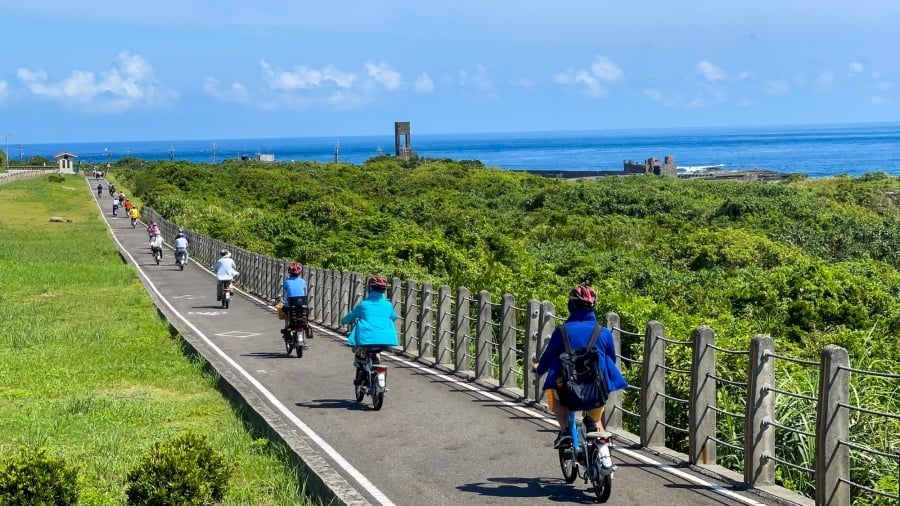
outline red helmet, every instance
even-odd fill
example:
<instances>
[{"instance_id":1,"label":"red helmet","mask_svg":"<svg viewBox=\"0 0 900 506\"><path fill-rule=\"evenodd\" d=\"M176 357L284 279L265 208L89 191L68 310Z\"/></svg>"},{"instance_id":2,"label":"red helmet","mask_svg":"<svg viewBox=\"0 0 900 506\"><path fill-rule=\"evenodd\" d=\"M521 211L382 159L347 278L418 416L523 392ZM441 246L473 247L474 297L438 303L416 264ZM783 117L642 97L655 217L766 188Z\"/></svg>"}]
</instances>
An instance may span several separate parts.
<instances>
[{"instance_id":1,"label":"red helmet","mask_svg":"<svg viewBox=\"0 0 900 506\"><path fill-rule=\"evenodd\" d=\"M300 274L302 270L302 265L298 263L294 262L296 263L293 263L289 266L288 271L290 274L295 276Z\"/></svg>"},{"instance_id":2,"label":"red helmet","mask_svg":"<svg viewBox=\"0 0 900 506\"><path fill-rule=\"evenodd\" d=\"M597 299L595 291L590 286L584 285L577 285L570 291L569 300L578 302L588 306L593 307L596 303Z\"/></svg>"},{"instance_id":3,"label":"red helmet","mask_svg":"<svg viewBox=\"0 0 900 506\"><path fill-rule=\"evenodd\" d=\"M368 287L376 289L383 291L387 286L387 281L385 277L378 275L370 277L367 283Z\"/></svg>"}]
</instances>

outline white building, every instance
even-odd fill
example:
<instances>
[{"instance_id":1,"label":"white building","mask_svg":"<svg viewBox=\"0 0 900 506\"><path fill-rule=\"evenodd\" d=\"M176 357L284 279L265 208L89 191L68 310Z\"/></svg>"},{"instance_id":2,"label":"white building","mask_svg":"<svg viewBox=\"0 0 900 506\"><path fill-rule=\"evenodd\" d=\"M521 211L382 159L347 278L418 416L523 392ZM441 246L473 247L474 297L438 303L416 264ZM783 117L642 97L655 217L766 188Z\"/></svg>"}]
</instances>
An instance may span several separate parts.
<instances>
[{"instance_id":1,"label":"white building","mask_svg":"<svg viewBox=\"0 0 900 506\"><path fill-rule=\"evenodd\" d=\"M58 168L58 172L61 174L75 174L74 165L74 160L77 156L68 152L64 151L55 155L54 158L57 162Z\"/></svg>"}]
</instances>

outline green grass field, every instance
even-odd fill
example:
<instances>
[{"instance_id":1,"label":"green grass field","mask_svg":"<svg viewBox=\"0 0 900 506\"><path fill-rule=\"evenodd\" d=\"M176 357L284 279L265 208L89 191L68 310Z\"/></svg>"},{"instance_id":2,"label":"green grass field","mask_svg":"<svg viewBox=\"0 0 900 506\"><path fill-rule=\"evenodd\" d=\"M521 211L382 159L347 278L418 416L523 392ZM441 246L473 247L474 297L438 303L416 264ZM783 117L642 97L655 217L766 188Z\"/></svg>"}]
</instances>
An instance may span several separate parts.
<instances>
[{"instance_id":1,"label":"green grass field","mask_svg":"<svg viewBox=\"0 0 900 506\"><path fill-rule=\"evenodd\" d=\"M131 266L123 263L109 236L82 176L70 176L62 183L49 182L46 177L0 185L0 461L16 452L21 445L46 448L49 454L79 466L80 505L123 505L126 474L152 444L190 429L209 438L210 443L236 466L224 505L304 505L302 475L289 464L287 451L260 437L244 424L239 412L215 388L215 378L204 371L203 364L183 353L179 338L171 336ZM71 220L61 223L48 221L52 215Z\"/></svg>"}]
</instances>

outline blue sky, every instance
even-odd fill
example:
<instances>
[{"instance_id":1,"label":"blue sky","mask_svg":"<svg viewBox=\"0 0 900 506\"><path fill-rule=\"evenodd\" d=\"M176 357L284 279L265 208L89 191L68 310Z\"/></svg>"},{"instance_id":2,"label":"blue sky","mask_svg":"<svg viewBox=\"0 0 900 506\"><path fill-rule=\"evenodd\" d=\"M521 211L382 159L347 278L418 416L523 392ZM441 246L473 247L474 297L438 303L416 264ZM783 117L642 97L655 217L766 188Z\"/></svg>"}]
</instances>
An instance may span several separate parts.
<instances>
[{"instance_id":1,"label":"blue sky","mask_svg":"<svg viewBox=\"0 0 900 506\"><path fill-rule=\"evenodd\" d=\"M0 9L4 43L0 68L0 133L12 133L9 143L343 136L392 134L394 121L411 121L413 134L876 122L900 121L900 58L896 33L900 4L897 0L565 0L556 2L525 0L457 0L450 2L254 0L156 0L141 2L102 0L3 0Z\"/></svg>"}]
</instances>

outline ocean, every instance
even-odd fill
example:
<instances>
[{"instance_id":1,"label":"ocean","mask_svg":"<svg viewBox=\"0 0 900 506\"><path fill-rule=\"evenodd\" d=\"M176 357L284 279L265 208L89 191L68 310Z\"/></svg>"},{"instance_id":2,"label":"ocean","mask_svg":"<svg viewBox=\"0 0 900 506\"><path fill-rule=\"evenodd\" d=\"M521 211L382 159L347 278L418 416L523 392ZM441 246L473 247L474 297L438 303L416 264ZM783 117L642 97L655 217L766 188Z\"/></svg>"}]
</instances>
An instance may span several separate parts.
<instances>
[{"instance_id":1,"label":"ocean","mask_svg":"<svg viewBox=\"0 0 900 506\"><path fill-rule=\"evenodd\" d=\"M815 178L845 174L855 176L878 171L900 176L900 123L868 124L620 130L557 132L447 134L415 134L414 129L410 137L410 148L426 159L478 160L488 166L514 170L583 170L620 171L625 160L640 161L672 155L681 172L716 166L723 171L756 169L805 174ZM276 161L334 161L336 154L340 162L359 164L379 154L395 154L393 135L336 137L112 142L53 143L9 146L11 160L37 155L52 158L57 152L68 151L90 167L129 156L145 160L171 159L205 163L215 163L244 156L255 159L259 153L273 155Z\"/></svg>"}]
</instances>

